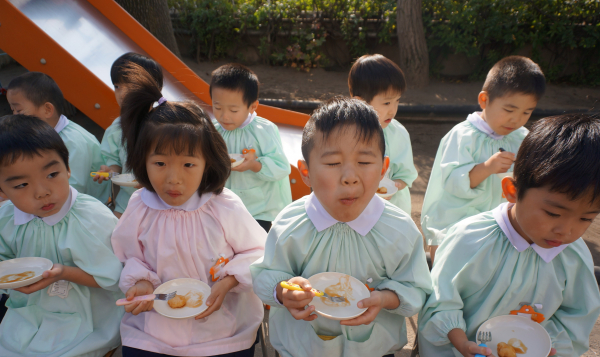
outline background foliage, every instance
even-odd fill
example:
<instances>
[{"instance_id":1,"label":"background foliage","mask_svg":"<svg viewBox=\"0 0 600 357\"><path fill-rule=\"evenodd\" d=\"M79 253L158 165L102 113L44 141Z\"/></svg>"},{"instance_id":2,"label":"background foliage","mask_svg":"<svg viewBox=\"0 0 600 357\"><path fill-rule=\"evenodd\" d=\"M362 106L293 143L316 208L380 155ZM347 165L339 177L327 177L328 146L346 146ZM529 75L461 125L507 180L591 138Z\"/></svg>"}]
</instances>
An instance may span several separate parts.
<instances>
[{"instance_id":1,"label":"background foliage","mask_svg":"<svg viewBox=\"0 0 600 357\"><path fill-rule=\"evenodd\" d=\"M496 60L530 46L533 59L541 65L550 81L565 81L590 85L600 85L600 0L423 0L423 18L430 55L431 70L434 75L439 72L439 60L455 52L479 59L471 78L481 79ZM243 39L244 35L251 33L260 35L259 53L264 62L275 65L286 65L307 71L316 66L326 66L328 62L322 51L328 36L345 41L352 59L368 52L367 46L370 41L390 43L395 40L396 22L396 0L168 0L179 22L176 27L190 29L198 57L212 59L226 56L229 48ZM578 68L574 73L566 68Z\"/></svg>"}]
</instances>

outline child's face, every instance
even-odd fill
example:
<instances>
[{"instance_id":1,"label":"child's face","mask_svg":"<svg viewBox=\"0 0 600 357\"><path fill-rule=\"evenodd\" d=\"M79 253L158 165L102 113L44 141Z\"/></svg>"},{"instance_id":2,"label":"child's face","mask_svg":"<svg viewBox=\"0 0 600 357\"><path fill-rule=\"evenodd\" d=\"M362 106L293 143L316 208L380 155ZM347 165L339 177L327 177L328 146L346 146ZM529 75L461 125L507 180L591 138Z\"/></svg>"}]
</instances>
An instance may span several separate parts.
<instances>
[{"instance_id":1,"label":"child's face","mask_svg":"<svg viewBox=\"0 0 600 357\"><path fill-rule=\"evenodd\" d=\"M381 93L376 95L369 104L375 109L378 115L379 121L381 125L384 129L389 125L396 115L398 109L398 105L400 101L401 95L400 93L393 91L389 91L386 93Z\"/></svg>"},{"instance_id":2,"label":"child's face","mask_svg":"<svg viewBox=\"0 0 600 357\"><path fill-rule=\"evenodd\" d=\"M53 151L45 151L31 157L20 156L14 163L0 168L0 197L11 200L16 207L22 211L40 217L46 217L58 213L69 197L69 182L70 172L57 152Z\"/></svg>"},{"instance_id":3,"label":"child's face","mask_svg":"<svg viewBox=\"0 0 600 357\"><path fill-rule=\"evenodd\" d=\"M482 117L495 132L500 135L507 135L525 125L530 117L537 104L537 100L535 96L529 94L517 93L510 93L504 96L496 98L490 102L487 92L481 92L478 99L480 105L483 110Z\"/></svg>"},{"instance_id":4,"label":"child's face","mask_svg":"<svg viewBox=\"0 0 600 357\"><path fill-rule=\"evenodd\" d=\"M58 114L51 103L46 103L38 107L24 95L22 91L13 89L7 92L7 98L13 114L22 114L36 117L46 122L54 127L58 118Z\"/></svg>"},{"instance_id":5,"label":"child's face","mask_svg":"<svg viewBox=\"0 0 600 357\"><path fill-rule=\"evenodd\" d=\"M147 156L146 166L149 179L155 191L163 201L172 206L179 206L183 204L194 194L196 194L200 185L205 167L205 161L202 155L192 156L183 155L183 153L178 155L173 153L158 154L151 150L151 154Z\"/></svg>"},{"instance_id":6,"label":"child's face","mask_svg":"<svg viewBox=\"0 0 600 357\"><path fill-rule=\"evenodd\" d=\"M249 114L254 112L258 106L258 101L255 102L248 106L244 103L242 91L233 91L217 87L212 90L212 101L213 115L222 127L227 130L234 130L241 126L247 118Z\"/></svg>"},{"instance_id":7,"label":"child's face","mask_svg":"<svg viewBox=\"0 0 600 357\"><path fill-rule=\"evenodd\" d=\"M114 88L115 96L117 102L120 108L122 105L122 103L129 87L129 83L120 83L118 84L114 84Z\"/></svg>"},{"instance_id":8,"label":"child's face","mask_svg":"<svg viewBox=\"0 0 600 357\"><path fill-rule=\"evenodd\" d=\"M600 211L600 202L590 203L590 196L582 197L576 200L571 200L567 194L552 192L546 187L528 189L523 199L516 201L510 212L511 221L516 220L516 229L530 244L534 243L543 248L550 248L574 242L583 235Z\"/></svg>"},{"instance_id":9,"label":"child's face","mask_svg":"<svg viewBox=\"0 0 600 357\"><path fill-rule=\"evenodd\" d=\"M327 140L323 140L321 133L316 133L314 146L310 154L307 180L320 202L329 214L338 221L347 222L354 220L362 213L375 194L383 175L383 159L379 146L373 142L357 141L356 126L338 128L328 136Z\"/></svg>"}]
</instances>

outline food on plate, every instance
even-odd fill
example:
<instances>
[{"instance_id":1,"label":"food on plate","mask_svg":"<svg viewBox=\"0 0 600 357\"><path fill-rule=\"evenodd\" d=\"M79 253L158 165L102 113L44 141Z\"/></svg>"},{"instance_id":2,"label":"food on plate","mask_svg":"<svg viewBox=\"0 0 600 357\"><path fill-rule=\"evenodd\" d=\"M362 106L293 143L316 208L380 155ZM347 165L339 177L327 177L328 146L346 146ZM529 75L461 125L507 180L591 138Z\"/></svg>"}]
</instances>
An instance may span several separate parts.
<instances>
[{"instance_id":1,"label":"food on plate","mask_svg":"<svg viewBox=\"0 0 600 357\"><path fill-rule=\"evenodd\" d=\"M515 357L519 354L524 354L527 352L528 348L524 345L522 341L516 338L512 338L506 343L500 342L497 346L497 351L498 357Z\"/></svg>"},{"instance_id":2,"label":"food on plate","mask_svg":"<svg viewBox=\"0 0 600 357\"><path fill-rule=\"evenodd\" d=\"M181 308L185 307L196 308L202 305L203 301L203 295L200 291L191 290L187 294L183 295L175 295L175 297L167 301L169 306L174 309Z\"/></svg>"},{"instance_id":3,"label":"food on plate","mask_svg":"<svg viewBox=\"0 0 600 357\"><path fill-rule=\"evenodd\" d=\"M230 158L231 163L235 163L237 160L232 158Z\"/></svg>"},{"instance_id":4,"label":"food on plate","mask_svg":"<svg viewBox=\"0 0 600 357\"><path fill-rule=\"evenodd\" d=\"M352 297L352 287L350 281L350 276L346 275L341 277L339 283L328 287L324 291L326 294L332 297L343 297L346 301L338 302L334 302L327 298L321 296L321 300L325 305L335 307L342 307L349 306L350 302L348 301L348 297Z\"/></svg>"},{"instance_id":5,"label":"food on plate","mask_svg":"<svg viewBox=\"0 0 600 357\"><path fill-rule=\"evenodd\" d=\"M387 194L388 192L387 188L385 187L379 187L376 192L379 194Z\"/></svg>"},{"instance_id":6,"label":"food on plate","mask_svg":"<svg viewBox=\"0 0 600 357\"><path fill-rule=\"evenodd\" d=\"M171 308L175 309L180 308L184 308L182 307L186 306L186 300L185 296L179 295L174 295L176 296L169 300L168 299L168 304Z\"/></svg>"},{"instance_id":7,"label":"food on plate","mask_svg":"<svg viewBox=\"0 0 600 357\"><path fill-rule=\"evenodd\" d=\"M35 276L35 273L32 271L25 271L25 272L17 274L8 274L1 277L0 278L0 283L12 283L29 279Z\"/></svg>"}]
</instances>

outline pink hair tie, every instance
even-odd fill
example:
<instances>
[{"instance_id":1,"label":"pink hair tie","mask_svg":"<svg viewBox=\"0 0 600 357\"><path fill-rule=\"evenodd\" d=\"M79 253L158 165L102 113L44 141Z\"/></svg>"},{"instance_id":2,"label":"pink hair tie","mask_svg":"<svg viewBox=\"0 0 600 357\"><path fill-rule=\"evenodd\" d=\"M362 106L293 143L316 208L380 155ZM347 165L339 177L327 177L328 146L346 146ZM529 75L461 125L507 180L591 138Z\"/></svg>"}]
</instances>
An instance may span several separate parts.
<instances>
[{"instance_id":1,"label":"pink hair tie","mask_svg":"<svg viewBox=\"0 0 600 357\"><path fill-rule=\"evenodd\" d=\"M166 102L167 102L167 99L163 97L161 97L158 101L153 104L153 108L155 108L161 105Z\"/></svg>"}]
</instances>

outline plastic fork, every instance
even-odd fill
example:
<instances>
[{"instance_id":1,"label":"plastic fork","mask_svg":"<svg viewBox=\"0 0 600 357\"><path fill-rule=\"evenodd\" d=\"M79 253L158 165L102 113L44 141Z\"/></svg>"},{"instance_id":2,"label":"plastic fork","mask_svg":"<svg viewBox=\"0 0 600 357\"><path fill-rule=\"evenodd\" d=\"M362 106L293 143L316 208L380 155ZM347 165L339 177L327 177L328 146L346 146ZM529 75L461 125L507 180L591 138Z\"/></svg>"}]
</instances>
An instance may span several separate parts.
<instances>
[{"instance_id":1,"label":"plastic fork","mask_svg":"<svg viewBox=\"0 0 600 357\"><path fill-rule=\"evenodd\" d=\"M175 297L176 293L176 291L166 294L153 294L134 297L132 300L122 299L117 300L116 303L117 306L122 306L131 304L135 302L146 301L160 300L167 301Z\"/></svg>"},{"instance_id":2,"label":"plastic fork","mask_svg":"<svg viewBox=\"0 0 600 357\"><path fill-rule=\"evenodd\" d=\"M116 176L120 174L119 173L113 172L91 172L90 175L91 177L100 176L104 177L108 179L111 179Z\"/></svg>"},{"instance_id":3,"label":"plastic fork","mask_svg":"<svg viewBox=\"0 0 600 357\"><path fill-rule=\"evenodd\" d=\"M323 292L313 288L313 289L310 290L316 295L314 296L324 297L332 301L333 302L337 303L346 301L347 300L343 297L333 297ZM284 288L291 290L300 291L304 291L304 289L299 285L290 283L286 281L283 281L279 284Z\"/></svg>"},{"instance_id":4,"label":"plastic fork","mask_svg":"<svg viewBox=\"0 0 600 357\"><path fill-rule=\"evenodd\" d=\"M488 331L480 331L477 336L477 340L481 343L477 346L482 347L486 347L488 346L484 343L492 341L492 333ZM480 354L476 354L475 357L486 357Z\"/></svg>"}]
</instances>

